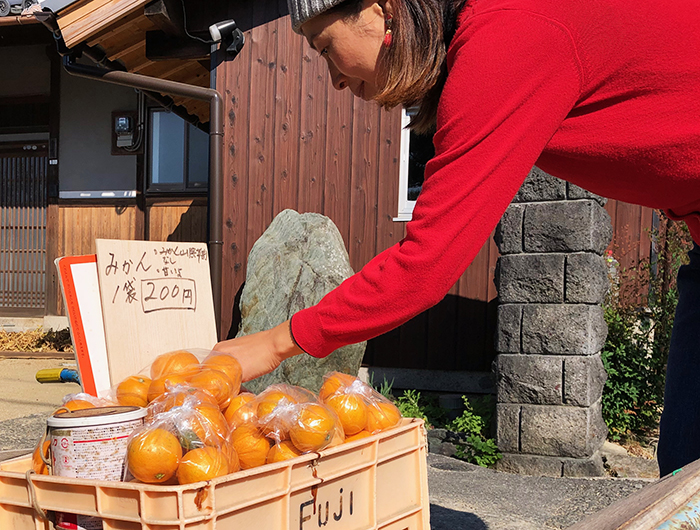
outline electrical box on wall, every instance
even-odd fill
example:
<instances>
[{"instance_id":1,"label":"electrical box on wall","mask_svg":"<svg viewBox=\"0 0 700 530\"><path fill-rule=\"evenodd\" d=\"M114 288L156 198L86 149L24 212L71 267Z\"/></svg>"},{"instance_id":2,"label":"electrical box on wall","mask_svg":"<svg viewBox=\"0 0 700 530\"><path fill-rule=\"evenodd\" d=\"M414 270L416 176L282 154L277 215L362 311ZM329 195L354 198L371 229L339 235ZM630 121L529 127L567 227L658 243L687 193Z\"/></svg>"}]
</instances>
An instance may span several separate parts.
<instances>
[{"instance_id":1,"label":"electrical box on wall","mask_svg":"<svg viewBox=\"0 0 700 530\"><path fill-rule=\"evenodd\" d=\"M137 111L112 111L111 134L112 140L111 155L131 155L142 154L143 151L141 138L142 124L137 123Z\"/></svg>"}]
</instances>

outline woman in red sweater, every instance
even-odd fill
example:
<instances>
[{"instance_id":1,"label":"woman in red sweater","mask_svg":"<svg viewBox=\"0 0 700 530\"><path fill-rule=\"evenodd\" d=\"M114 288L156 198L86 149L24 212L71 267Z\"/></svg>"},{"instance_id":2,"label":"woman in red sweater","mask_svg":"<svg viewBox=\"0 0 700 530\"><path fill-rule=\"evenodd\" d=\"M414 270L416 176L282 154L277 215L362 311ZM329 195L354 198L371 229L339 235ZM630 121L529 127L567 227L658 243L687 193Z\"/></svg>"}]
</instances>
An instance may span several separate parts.
<instances>
[{"instance_id":1,"label":"woman in red sweater","mask_svg":"<svg viewBox=\"0 0 700 530\"><path fill-rule=\"evenodd\" d=\"M685 219L696 242L700 241L700 10L694 0L669 0L662 4L649 0L353 0L288 0L293 26L327 62L335 89L350 89L356 97L374 100L388 108L398 105L421 107L411 126L420 131L434 131L435 156L426 167L424 184L402 242L384 251L315 306L296 313L292 320L268 331L220 343L217 349L233 352L241 359L246 380L272 370L284 359L304 352L321 358L343 345L359 342L387 332L440 301L471 262L500 219L533 165L600 195L664 210L674 219ZM662 476L700 457L700 351L700 255L697 245L679 276L680 296L670 354L659 454Z\"/></svg>"}]
</instances>

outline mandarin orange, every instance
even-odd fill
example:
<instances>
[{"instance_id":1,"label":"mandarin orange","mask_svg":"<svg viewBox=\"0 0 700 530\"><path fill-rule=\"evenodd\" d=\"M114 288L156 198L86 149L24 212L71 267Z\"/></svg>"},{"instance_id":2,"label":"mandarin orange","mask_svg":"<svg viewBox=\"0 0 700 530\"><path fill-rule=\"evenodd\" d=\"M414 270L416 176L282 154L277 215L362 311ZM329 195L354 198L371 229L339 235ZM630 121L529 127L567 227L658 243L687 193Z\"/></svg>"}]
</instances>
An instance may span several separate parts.
<instances>
[{"instance_id":1,"label":"mandarin orange","mask_svg":"<svg viewBox=\"0 0 700 530\"><path fill-rule=\"evenodd\" d=\"M189 407L193 407L201 403L207 403L213 405L218 409L218 404L213 396L207 392L201 389L190 387L186 384L174 386L167 392L154 399L149 405L149 413L156 414L166 412L174 408L184 406Z\"/></svg>"},{"instance_id":2,"label":"mandarin orange","mask_svg":"<svg viewBox=\"0 0 700 530\"><path fill-rule=\"evenodd\" d=\"M346 436L355 434L364 429L367 423L367 407L363 397L357 394L351 393L341 393L332 395L326 400L326 404L335 411L339 418Z\"/></svg>"},{"instance_id":3,"label":"mandarin orange","mask_svg":"<svg viewBox=\"0 0 700 530\"><path fill-rule=\"evenodd\" d=\"M194 406L194 412L189 420L193 431L204 445L219 445L225 441L230 433L230 428L225 418L218 407L218 406L205 402Z\"/></svg>"},{"instance_id":4,"label":"mandarin orange","mask_svg":"<svg viewBox=\"0 0 700 530\"><path fill-rule=\"evenodd\" d=\"M72 399L63 404L63 406L72 412L85 409L96 408L96 405L87 400L79 399Z\"/></svg>"},{"instance_id":5,"label":"mandarin orange","mask_svg":"<svg viewBox=\"0 0 700 530\"><path fill-rule=\"evenodd\" d=\"M292 442L301 452L318 451L328 446L332 439L336 428L336 420L332 411L327 407L321 404L315 403L304 403L299 406L299 411L289 430L289 435Z\"/></svg>"},{"instance_id":6,"label":"mandarin orange","mask_svg":"<svg viewBox=\"0 0 700 530\"><path fill-rule=\"evenodd\" d=\"M233 445L230 440L224 442L221 448L226 455L229 461L229 473L233 473L241 469L239 459L236 451Z\"/></svg>"},{"instance_id":7,"label":"mandarin orange","mask_svg":"<svg viewBox=\"0 0 700 530\"><path fill-rule=\"evenodd\" d=\"M180 484L188 484L208 480L229 474L229 460L225 453L219 448L208 446L190 450L183 456L177 469L177 479Z\"/></svg>"},{"instance_id":8,"label":"mandarin orange","mask_svg":"<svg viewBox=\"0 0 700 530\"><path fill-rule=\"evenodd\" d=\"M401 414L398 408L393 403L382 401L376 401L367 407L367 423L366 430L373 434L387 429L396 426L399 422L401 418Z\"/></svg>"},{"instance_id":9,"label":"mandarin orange","mask_svg":"<svg viewBox=\"0 0 700 530\"><path fill-rule=\"evenodd\" d=\"M182 448L177 437L166 429L158 427L159 428L148 428L136 434L129 440L127 448L127 462L128 468L132 475L143 483L163 483L175 475L182 456Z\"/></svg>"},{"instance_id":10,"label":"mandarin orange","mask_svg":"<svg viewBox=\"0 0 700 530\"><path fill-rule=\"evenodd\" d=\"M230 354L218 352L213 352L203 361L203 365L218 369L227 374L233 383L233 394L235 395L239 394L242 377L242 369L238 360Z\"/></svg>"},{"instance_id":11,"label":"mandarin orange","mask_svg":"<svg viewBox=\"0 0 700 530\"><path fill-rule=\"evenodd\" d=\"M363 430L353 435L345 437L345 441L346 443L372 436L372 435L368 430Z\"/></svg>"},{"instance_id":12,"label":"mandarin orange","mask_svg":"<svg viewBox=\"0 0 700 530\"><path fill-rule=\"evenodd\" d=\"M233 431L230 436L230 441L238 456L241 469L247 469L259 466L265 464L270 447L270 442L259 430L256 426L249 424L244 424Z\"/></svg>"},{"instance_id":13,"label":"mandarin orange","mask_svg":"<svg viewBox=\"0 0 700 530\"><path fill-rule=\"evenodd\" d=\"M164 394L175 386L185 384L187 379L186 374L171 374L159 378L153 379L150 384L147 394L147 399L150 404L153 401L158 397Z\"/></svg>"},{"instance_id":14,"label":"mandarin orange","mask_svg":"<svg viewBox=\"0 0 700 530\"><path fill-rule=\"evenodd\" d=\"M339 372L331 372L324 377L324 381L319 391L319 397L321 401L325 401L339 390L351 385L357 378L345 373Z\"/></svg>"},{"instance_id":15,"label":"mandarin orange","mask_svg":"<svg viewBox=\"0 0 700 530\"><path fill-rule=\"evenodd\" d=\"M225 410L228 406L232 398L236 396L233 383L226 373L220 370L208 367L204 367L199 371L188 377L188 384L196 388L199 388L208 392L215 398L221 410Z\"/></svg>"},{"instance_id":16,"label":"mandarin orange","mask_svg":"<svg viewBox=\"0 0 700 530\"><path fill-rule=\"evenodd\" d=\"M183 350L178 350L171 352L167 352L156 357L151 366L150 373L152 380L158 379L164 376L179 373L186 369L199 365L199 361L195 355L190 352Z\"/></svg>"},{"instance_id":17,"label":"mandarin orange","mask_svg":"<svg viewBox=\"0 0 700 530\"><path fill-rule=\"evenodd\" d=\"M274 444L270 449L267 456L266 462L271 463L278 462L294 458L302 454L290 441L286 440L279 443Z\"/></svg>"},{"instance_id":18,"label":"mandarin orange","mask_svg":"<svg viewBox=\"0 0 700 530\"><path fill-rule=\"evenodd\" d=\"M244 405L253 401L256 397L253 393L247 392L243 392L232 398L230 403L224 412L225 417L230 423L230 418L232 418L237 411Z\"/></svg>"},{"instance_id":19,"label":"mandarin orange","mask_svg":"<svg viewBox=\"0 0 700 530\"><path fill-rule=\"evenodd\" d=\"M148 391L151 383L151 379L138 375L134 375L126 378L117 386L116 393L117 400L120 405L131 406L146 407L148 403Z\"/></svg>"}]
</instances>

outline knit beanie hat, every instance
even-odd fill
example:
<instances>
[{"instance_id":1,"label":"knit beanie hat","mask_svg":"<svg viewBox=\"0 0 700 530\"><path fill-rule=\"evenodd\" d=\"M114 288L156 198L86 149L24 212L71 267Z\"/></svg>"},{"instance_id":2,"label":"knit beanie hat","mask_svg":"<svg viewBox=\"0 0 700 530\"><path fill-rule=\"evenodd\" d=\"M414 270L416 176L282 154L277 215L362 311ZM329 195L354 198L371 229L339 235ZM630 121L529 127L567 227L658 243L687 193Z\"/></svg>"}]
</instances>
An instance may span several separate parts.
<instances>
[{"instance_id":1,"label":"knit beanie hat","mask_svg":"<svg viewBox=\"0 0 700 530\"><path fill-rule=\"evenodd\" d=\"M300 33L300 28L302 24L314 17L343 2L345 0L287 0L292 23L292 27L295 32Z\"/></svg>"}]
</instances>

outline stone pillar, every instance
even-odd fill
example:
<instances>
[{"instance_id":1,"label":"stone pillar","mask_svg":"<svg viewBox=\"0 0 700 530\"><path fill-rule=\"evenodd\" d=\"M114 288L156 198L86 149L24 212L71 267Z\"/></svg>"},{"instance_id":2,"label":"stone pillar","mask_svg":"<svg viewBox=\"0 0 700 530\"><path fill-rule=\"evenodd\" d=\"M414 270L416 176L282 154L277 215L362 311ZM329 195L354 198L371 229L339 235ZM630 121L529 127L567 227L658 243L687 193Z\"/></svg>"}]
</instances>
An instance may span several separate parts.
<instances>
[{"instance_id":1,"label":"stone pillar","mask_svg":"<svg viewBox=\"0 0 700 530\"><path fill-rule=\"evenodd\" d=\"M598 450L608 434L601 412L601 397L606 375L600 356L607 332L601 304L608 288L607 270L603 255L612 235L610 218L603 207L603 199L534 168L499 224L495 238L501 254L496 275L499 300L496 340L497 408L497 443L504 456L497 466L501 470L532 475L557 476L597 476L605 474Z\"/></svg>"}]
</instances>

